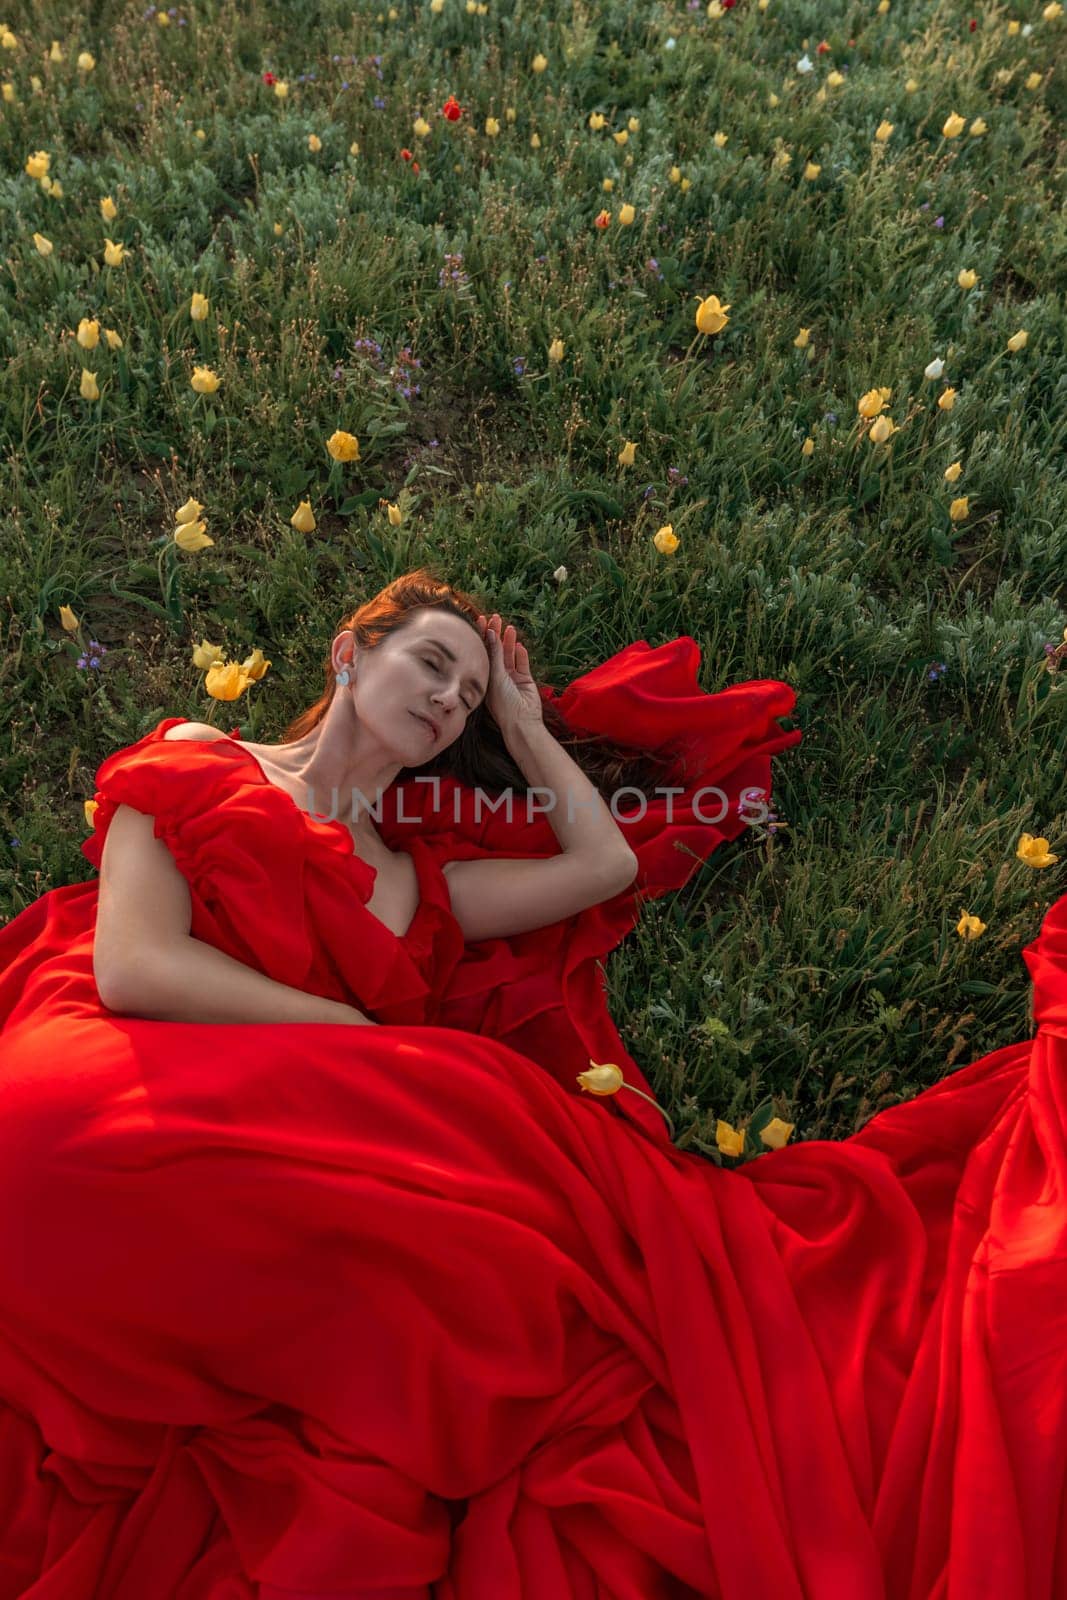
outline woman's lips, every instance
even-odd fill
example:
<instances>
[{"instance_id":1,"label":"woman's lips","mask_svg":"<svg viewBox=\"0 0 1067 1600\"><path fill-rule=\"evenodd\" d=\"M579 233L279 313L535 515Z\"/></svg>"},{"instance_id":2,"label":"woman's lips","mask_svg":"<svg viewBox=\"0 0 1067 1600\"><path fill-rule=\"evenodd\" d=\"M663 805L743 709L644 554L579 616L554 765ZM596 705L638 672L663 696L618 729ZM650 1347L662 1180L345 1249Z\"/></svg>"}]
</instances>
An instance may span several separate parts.
<instances>
[{"instance_id":1,"label":"woman's lips","mask_svg":"<svg viewBox=\"0 0 1067 1600\"><path fill-rule=\"evenodd\" d=\"M423 725L432 736L436 739L438 731L431 723L430 720L417 713L411 712Z\"/></svg>"}]
</instances>

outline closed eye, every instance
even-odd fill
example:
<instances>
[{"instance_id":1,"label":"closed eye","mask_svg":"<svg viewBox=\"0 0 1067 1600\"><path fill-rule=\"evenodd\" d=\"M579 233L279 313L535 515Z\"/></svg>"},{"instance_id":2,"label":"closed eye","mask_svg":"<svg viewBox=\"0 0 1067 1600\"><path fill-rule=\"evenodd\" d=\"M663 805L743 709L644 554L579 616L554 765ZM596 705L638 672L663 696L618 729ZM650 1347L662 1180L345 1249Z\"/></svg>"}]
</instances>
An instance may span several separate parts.
<instances>
[{"instance_id":1,"label":"closed eye","mask_svg":"<svg viewBox=\"0 0 1067 1600\"><path fill-rule=\"evenodd\" d=\"M437 664L430 658L423 658L424 662L431 667L432 670L439 675L441 675L441 670ZM473 706L464 699L463 704L468 711L473 710Z\"/></svg>"}]
</instances>

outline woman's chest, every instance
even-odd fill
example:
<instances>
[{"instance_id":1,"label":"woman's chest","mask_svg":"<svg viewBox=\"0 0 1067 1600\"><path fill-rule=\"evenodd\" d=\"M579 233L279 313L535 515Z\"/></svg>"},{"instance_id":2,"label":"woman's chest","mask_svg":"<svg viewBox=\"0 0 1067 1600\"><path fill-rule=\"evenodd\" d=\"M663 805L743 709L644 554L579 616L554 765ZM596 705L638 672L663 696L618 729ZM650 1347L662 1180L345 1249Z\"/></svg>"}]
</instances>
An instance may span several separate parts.
<instances>
[{"instance_id":1,"label":"woman's chest","mask_svg":"<svg viewBox=\"0 0 1067 1600\"><path fill-rule=\"evenodd\" d=\"M400 939L406 935L414 919L420 900L420 887L413 857L408 853L390 850L382 842L374 843L364 834L357 836L342 818L336 818L352 837L353 853L375 870L376 874L370 898L366 903L366 910ZM273 784L287 793L299 809L314 817L315 812L308 812L306 796L287 774L279 772L261 756L257 756L261 769Z\"/></svg>"}]
</instances>

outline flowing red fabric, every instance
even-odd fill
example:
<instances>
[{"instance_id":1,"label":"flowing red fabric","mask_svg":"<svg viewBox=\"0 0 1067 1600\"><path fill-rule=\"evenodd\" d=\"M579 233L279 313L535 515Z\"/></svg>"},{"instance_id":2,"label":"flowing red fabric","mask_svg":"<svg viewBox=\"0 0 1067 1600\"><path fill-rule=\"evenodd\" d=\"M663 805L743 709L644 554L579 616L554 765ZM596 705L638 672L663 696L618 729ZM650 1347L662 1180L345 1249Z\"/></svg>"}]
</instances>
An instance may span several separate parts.
<instances>
[{"instance_id":1,"label":"flowing red fabric","mask_svg":"<svg viewBox=\"0 0 1067 1600\"><path fill-rule=\"evenodd\" d=\"M770 757L800 739L776 726L795 704L787 685L765 680L703 694L694 640L631 645L558 696L570 724L648 749L677 749L683 794L621 824L641 863L636 890L548 930L465 948L439 864L454 855L552 853L548 820L473 815L473 794L407 782L393 787L383 833L414 858L423 898L402 939L365 911L374 877L340 822L307 817L237 741L165 743L173 717L100 765L88 861L96 866L117 804L148 811L190 886L194 935L283 982L362 1006L381 1026L171 1023L121 1016L100 1005L91 971L97 881L50 890L0 932L0 1600L981 1600L1061 1600L1067 1593L1067 895L1054 903L1025 958L1033 981L1036 1035L964 1067L847 1140L786 1146L732 1172L670 1143L662 1114L626 1088L607 1098L582 1092L574 1078L592 1059L617 1061L630 1085L648 1089L607 1013L600 963L633 924L642 898L680 886L722 839L739 836L750 793L770 790ZM714 825L715 797L693 804L702 785L722 788L726 815Z\"/></svg>"}]
</instances>

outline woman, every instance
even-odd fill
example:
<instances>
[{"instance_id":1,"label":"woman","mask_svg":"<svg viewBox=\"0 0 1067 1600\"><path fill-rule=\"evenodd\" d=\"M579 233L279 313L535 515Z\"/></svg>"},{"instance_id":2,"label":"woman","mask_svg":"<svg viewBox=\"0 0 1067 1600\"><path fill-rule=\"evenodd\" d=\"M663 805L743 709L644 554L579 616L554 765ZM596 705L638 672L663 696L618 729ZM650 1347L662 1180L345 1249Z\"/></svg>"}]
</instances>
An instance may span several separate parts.
<instances>
[{"instance_id":1,"label":"woman","mask_svg":"<svg viewBox=\"0 0 1067 1600\"><path fill-rule=\"evenodd\" d=\"M697 687L695 642L629 646L562 693L535 686L513 631L422 571L398 580L345 622L332 641L325 695L272 747L171 718L99 767L94 835L83 848L103 879L50 891L0 932L0 1483L0 1600L297 1600L519 1600L673 1597L944 1600L977 1595L1047 1600L1067 1592L1067 1287L1064 1182L1067 896L1024 954L1034 979L1037 1036L966 1067L842 1143L810 1142L729 1172L678 1148L607 1013L598 963L633 924L641 899L679 886L769 786L770 756L800 739L775 725L795 703L787 685L762 680L707 695ZM534 815L485 802L570 787L585 804ZM611 1061L626 1081L617 1094L588 1094L578 1075ZM146 907L121 865L132 856L150 873Z\"/></svg>"}]
</instances>

